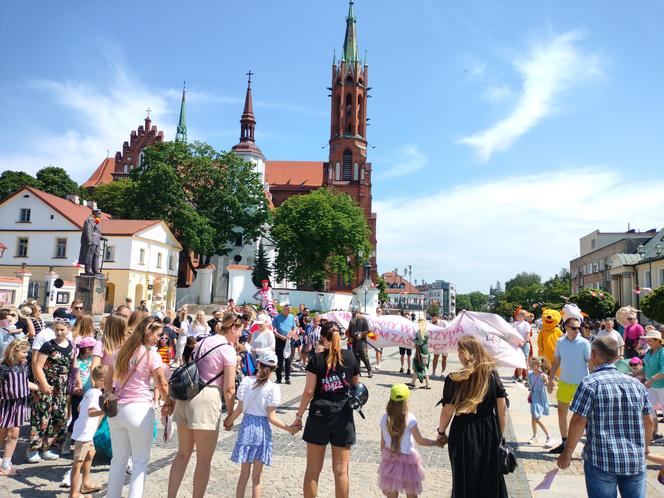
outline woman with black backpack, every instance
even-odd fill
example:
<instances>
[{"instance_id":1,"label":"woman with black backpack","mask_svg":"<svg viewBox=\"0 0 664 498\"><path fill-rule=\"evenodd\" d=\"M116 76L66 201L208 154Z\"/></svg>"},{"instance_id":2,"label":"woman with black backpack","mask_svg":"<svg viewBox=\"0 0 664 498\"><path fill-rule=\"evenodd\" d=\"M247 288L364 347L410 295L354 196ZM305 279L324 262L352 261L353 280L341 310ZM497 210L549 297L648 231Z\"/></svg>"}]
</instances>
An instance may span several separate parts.
<instances>
[{"instance_id":1,"label":"woman with black backpack","mask_svg":"<svg viewBox=\"0 0 664 498\"><path fill-rule=\"evenodd\" d=\"M187 468L192 453L195 447L197 460L194 475L192 497L204 497L209 479L212 458L215 451L222 419L222 394L229 414L233 412L235 405L236 352L234 346L241 334L244 327L244 317L234 312L226 312L221 320L216 323L215 334L208 336L197 344L192 354L192 359L196 362L200 384L207 384L191 400L176 400L173 421L177 424L178 440L178 452L173 461L170 471L167 497L175 498Z\"/></svg>"}]
</instances>

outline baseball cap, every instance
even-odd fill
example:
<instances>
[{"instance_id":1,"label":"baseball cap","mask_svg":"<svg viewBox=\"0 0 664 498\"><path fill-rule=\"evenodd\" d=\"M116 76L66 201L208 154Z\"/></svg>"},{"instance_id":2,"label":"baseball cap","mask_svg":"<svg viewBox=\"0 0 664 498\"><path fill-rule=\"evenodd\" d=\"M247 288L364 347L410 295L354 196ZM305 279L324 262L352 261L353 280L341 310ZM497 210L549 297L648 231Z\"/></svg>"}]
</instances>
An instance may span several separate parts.
<instances>
[{"instance_id":1,"label":"baseball cap","mask_svg":"<svg viewBox=\"0 0 664 498\"><path fill-rule=\"evenodd\" d=\"M264 351L258 358L258 362L263 364L267 366L277 366L277 357L275 353L271 351Z\"/></svg>"},{"instance_id":2,"label":"baseball cap","mask_svg":"<svg viewBox=\"0 0 664 498\"><path fill-rule=\"evenodd\" d=\"M81 339L78 345L79 348L83 348L94 347L96 343L96 341L94 338L86 336Z\"/></svg>"},{"instance_id":3,"label":"baseball cap","mask_svg":"<svg viewBox=\"0 0 664 498\"><path fill-rule=\"evenodd\" d=\"M391 386L390 397L391 401L404 401L409 399L410 395L410 391L408 387L404 384L395 384Z\"/></svg>"},{"instance_id":4,"label":"baseball cap","mask_svg":"<svg viewBox=\"0 0 664 498\"><path fill-rule=\"evenodd\" d=\"M53 318L67 319L72 325L75 321L76 317L72 314L68 312L67 308L60 307L62 308L57 308L53 313Z\"/></svg>"},{"instance_id":5,"label":"baseball cap","mask_svg":"<svg viewBox=\"0 0 664 498\"><path fill-rule=\"evenodd\" d=\"M642 365L642 360L638 357L633 357L629 360L629 364L632 365Z\"/></svg>"}]
</instances>

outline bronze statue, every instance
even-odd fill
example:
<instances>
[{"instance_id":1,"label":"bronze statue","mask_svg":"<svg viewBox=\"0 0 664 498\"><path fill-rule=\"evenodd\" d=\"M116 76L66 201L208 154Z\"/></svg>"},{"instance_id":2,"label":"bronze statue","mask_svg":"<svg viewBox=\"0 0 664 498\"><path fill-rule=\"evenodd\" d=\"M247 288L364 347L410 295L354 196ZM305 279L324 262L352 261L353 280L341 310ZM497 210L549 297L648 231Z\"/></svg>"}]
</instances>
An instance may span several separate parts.
<instances>
[{"instance_id":1,"label":"bronze statue","mask_svg":"<svg viewBox=\"0 0 664 498\"><path fill-rule=\"evenodd\" d=\"M101 265L101 243L102 239L101 234L101 209L94 209L91 215L88 216L84 223L81 235L81 246L78 260L79 264L84 264L85 268L84 275L91 275L100 274Z\"/></svg>"}]
</instances>

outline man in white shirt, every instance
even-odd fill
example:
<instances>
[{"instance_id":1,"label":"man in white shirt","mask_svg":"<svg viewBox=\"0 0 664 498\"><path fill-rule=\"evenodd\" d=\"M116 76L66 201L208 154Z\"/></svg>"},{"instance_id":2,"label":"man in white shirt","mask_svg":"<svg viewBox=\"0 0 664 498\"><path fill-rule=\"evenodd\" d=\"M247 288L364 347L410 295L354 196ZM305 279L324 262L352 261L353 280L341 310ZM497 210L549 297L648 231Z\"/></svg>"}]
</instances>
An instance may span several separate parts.
<instances>
[{"instance_id":1,"label":"man in white shirt","mask_svg":"<svg viewBox=\"0 0 664 498\"><path fill-rule=\"evenodd\" d=\"M622 336L614 329L614 319L611 317L604 319L604 329L600 330L597 334L597 338L607 336L613 338L617 343L619 347L619 358L622 358L624 353L624 340Z\"/></svg>"}]
</instances>

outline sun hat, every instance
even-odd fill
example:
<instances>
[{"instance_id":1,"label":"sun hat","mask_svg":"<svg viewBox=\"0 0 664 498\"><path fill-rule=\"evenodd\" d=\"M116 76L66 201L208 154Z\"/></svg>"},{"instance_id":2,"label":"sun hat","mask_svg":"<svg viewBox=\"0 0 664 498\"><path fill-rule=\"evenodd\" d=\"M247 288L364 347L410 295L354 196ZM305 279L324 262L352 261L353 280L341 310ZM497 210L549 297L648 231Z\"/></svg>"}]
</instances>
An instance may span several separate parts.
<instances>
[{"instance_id":1,"label":"sun hat","mask_svg":"<svg viewBox=\"0 0 664 498\"><path fill-rule=\"evenodd\" d=\"M404 384L395 384L391 386L390 396L390 400L395 401L404 401L409 399L410 395L410 391L408 387Z\"/></svg>"},{"instance_id":2,"label":"sun hat","mask_svg":"<svg viewBox=\"0 0 664 498\"><path fill-rule=\"evenodd\" d=\"M644 337L644 339L651 339L662 340L662 333L656 330L649 330Z\"/></svg>"},{"instance_id":3,"label":"sun hat","mask_svg":"<svg viewBox=\"0 0 664 498\"><path fill-rule=\"evenodd\" d=\"M22 306L18 311L18 313L22 318L27 319L32 315L32 309L28 306Z\"/></svg>"},{"instance_id":4,"label":"sun hat","mask_svg":"<svg viewBox=\"0 0 664 498\"><path fill-rule=\"evenodd\" d=\"M266 351L262 353L261 353L259 357L258 358L258 362L263 364L267 366L277 366L277 357L275 353L271 351Z\"/></svg>"},{"instance_id":5,"label":"sun hat","mask_svg":"<svg viewBox=\"0 0 664 498\"><path fill-rule=\"evenodd\" d=\"M93 337L86 336L81 339L78 345L79 348L83 348L94 347L96 343L96 341Z\"/></svg>"},{"instance_id":6,"label":"sun hat","mask_svg":"<svg viewBox=\"0 0 664 498\"><path fill-rule=\"evenodd\" d=\"M632 357L629 361L629 365L642 365L642 360L638 357Z\"/></svg>"}]
</instances>

